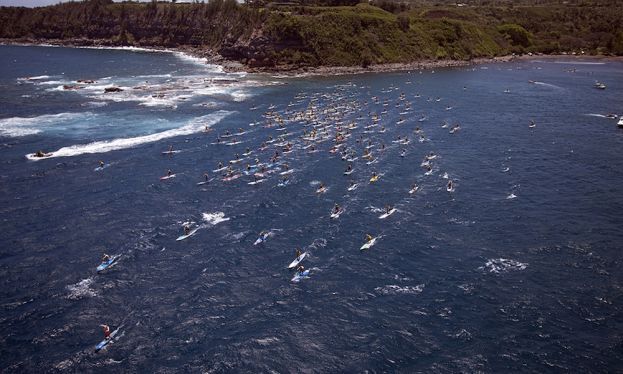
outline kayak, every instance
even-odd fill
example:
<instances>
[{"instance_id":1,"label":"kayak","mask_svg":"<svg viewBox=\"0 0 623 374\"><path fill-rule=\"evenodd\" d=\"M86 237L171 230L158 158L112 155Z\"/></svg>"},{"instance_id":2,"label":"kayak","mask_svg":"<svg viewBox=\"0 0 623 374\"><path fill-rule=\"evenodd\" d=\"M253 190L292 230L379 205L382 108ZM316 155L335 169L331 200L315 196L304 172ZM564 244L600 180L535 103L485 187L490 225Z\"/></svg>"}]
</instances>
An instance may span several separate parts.
<instances>
[{"instance_id":1,"label":"kayak","mask_svg":"<svg viewBox=\"0 0 623 374\"><path fill-rule=\"evenodd\" d=\"M120 253L119 255L115 255L111 256L109 260L103 262L98 266L97 266L96 270L98 273L107 269L113 266L121 256Z\"/></svg>"}]
</instances>

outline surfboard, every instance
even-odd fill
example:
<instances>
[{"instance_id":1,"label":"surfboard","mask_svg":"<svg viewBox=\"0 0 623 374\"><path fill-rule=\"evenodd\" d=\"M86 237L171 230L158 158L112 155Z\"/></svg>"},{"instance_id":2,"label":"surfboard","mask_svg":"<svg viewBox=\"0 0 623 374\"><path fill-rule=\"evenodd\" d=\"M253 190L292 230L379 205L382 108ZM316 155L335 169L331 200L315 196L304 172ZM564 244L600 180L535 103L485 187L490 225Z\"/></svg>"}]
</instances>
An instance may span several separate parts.
<instances>
[{"instance_id":1,"label":"surfboard","mask_svg":"<svg viewBox=\"0 0 623 374\"><path fill-rule=\"evenodd\" d=\"M350 169L352 170L346 171L342 174L346 175L349 175L353 173L354 169Z\"/></svg>"},{"instance_id":2,"label":"surfboard","mask_svg":"<svg viewBox=\"0 0 623 374\"><path fill-rule=\"evenodd\" d=\"M197 184L195 185L203 185L208 183L214 179L215 178L211 178L211 179L195 183Z\"/></svg>"},{"instance_id":3,"label":"surfboard","mask_svg":"<svg viewBox=\"0 0 623 374\"><path fill-rule=\"evenodd\" d=\"M298 282L302 279L309 278L309 274L310 270L304 270L303 272L299 272L297 271L291 280L293 282Z\"/></svg>"},{"instance_id":4,"label":"surfboard","mask_svg":"<svg viewBox=\"0 0 623 374\"><path fill-rule=\"evenodd\" d=\"M307 252L303 252L303 253L293 260L288 266L288 268L293 268L295 267L307 256Z\"/></svg>"},{"instance_id":5,"label":"surfboard","mask_svg":"<svg viewBox=\"0 0 623 374\"><path fill-rule=\"evenodd\" d=\"M379 215L379 219L384 219L388 217L393 214L396 210L396 208L392 208L390 211L385 213L380 216Z\"/></svg>"},{"instance_id":6,"label":"surfboard","mask_svg":"<svg viewBox=\"0 0 623 374\"><path fill-rule=\"evenodd\" d=\"M294 171L294 169L290 169L279 173L281 175L288 175L293 173Z\"/></svg>"},{"instance_id":7,"label":"surfboard","mask_svg":"<svg viewBox=\"0 0 623 374\"><path fill-rule=\"evenodd\" d=\"M346 189L349 191L354 191L359 185L360 184L356 183Z\"/></svg>"},{"instance_id":8,"label":"surfboard","mask_svg":"<svg viewBox=\"0 0 623 374\"><path fill-rule=\"evenodd\" d=\"M160 176L160 180L165 180L173 178L177 177L176 176L176 174L172 174L170 175L165 176L161 177Z\"/></svg>"},{"instance_id":9,"label":"surfboard","mask_svg":"<svg viewBox=\"0 0 623 374\"><path fill-rule=\"evenodd\" d=\"M360 250L366 250L370 248L374 245L375 245L376 241L378 237L374 237L374 238L360 247Z\"/></svg>"},{"instance_id":10,"label":"surfboard","mask_svg":"<svg viewBox=\"0 0 623 374\"><path fill-rule=\"evenodd\" d=\"M113 266L121 256L120 254L118 255L114 255L108 260L103 262L99 265L97 266L96 270L98 273L107 269Z\"/></svg>"},{"instance_id":11,"label":"surfboard","mask_svg":"<svg viewBox=\"0 0 623 374\"><path fill-rule=\"evenodd\" d=\"M176 241L180 241L185 239L195 234L199 229L199 227L196 227L190 230L188 234L182 235L177 238Z\"/></svg>"},{"instance_id":12,"label":"surfboard","mask_svg":"<svg viewBox=\"0 0 623 374\"><path fill-rule=\"evenodd\" d=\"M227 169L227 166L222 166L224 167L218 168L213 170L213 172L217 173L223 171Z\"/></svg>"},{"instance_id":13,"label":"surfboard","mask_svg":"<svg viewBox=\"0 0 623 374\"><path fill-rule=\"evenodd\" d=\"M322 187L316 190L317 195L318 194L325 193L327 189L325 188L327 187Z\"/></svg>"},{"instance_id":14,"label":"surfboard","mask_svg":"<svg viewBox=\"0 0 623 374\"><path fill-rule=\"evenodd\" d=\"M116 336L119 331L121 327L119 327L111 333L109 337L103 340L95 346L95 352L98 352L113 342L113 338Z\"/></svg>"},{"instance_id":15,"label":"surfboard","mask_svg":"<svg viewBox=\"0 0 623 374\"><path fill-rule=\"evenodd\" d=\"M413 194L417 192L419 189L419 187L417 186L415 187L410 190L409 189L409 194Z\"/></svg>"},{"instance_id":16,"label":"surfboard","mask_svg":"<svg viewBox=\"0 0 623 374\"><path fill-rule=\"evenodd\" d=\"M374 176L370 178L370 183L374 183L374 182L378 181L379 177L378 175Z\"/></svg>"}]
</instances>

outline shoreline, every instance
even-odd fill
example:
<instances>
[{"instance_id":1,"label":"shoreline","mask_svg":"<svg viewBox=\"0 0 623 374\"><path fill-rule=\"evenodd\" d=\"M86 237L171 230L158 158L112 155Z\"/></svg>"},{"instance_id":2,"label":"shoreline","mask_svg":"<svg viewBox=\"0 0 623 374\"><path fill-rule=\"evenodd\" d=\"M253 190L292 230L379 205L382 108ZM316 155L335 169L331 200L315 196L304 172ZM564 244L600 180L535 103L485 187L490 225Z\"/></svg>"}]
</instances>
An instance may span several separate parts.
<instances>
[{"instance_id":1,"label":"shoreline","mask_svg":"<svg viewBox=\"0 0 623 374\"><path fill-rule=\"evenodd\" d=\"M270 67L252 68L237 61L229 60L210 50L187 46L180 46L171 48L154 46L119 46L111 44L106 40L25 40L0 39L0 45L35 46L82 48L89 49L112 49L151 53L180 53L192 58L204 60L202 62L208 65L217 65L222 67L224 72L231 73L245 73L263 75L282 78L351 75L374 73L382 73L401 72L415 70L426 70L442 68L464 67L489 63L502 63L514 61L570 59L583 59L613 61L623 61L623 56L560 54L509 55L490 57L481 57L468 60L423 60L410 62L374 64L367 67L357 66L297 66L289 65Z\"/></svg>"}]
</instances>

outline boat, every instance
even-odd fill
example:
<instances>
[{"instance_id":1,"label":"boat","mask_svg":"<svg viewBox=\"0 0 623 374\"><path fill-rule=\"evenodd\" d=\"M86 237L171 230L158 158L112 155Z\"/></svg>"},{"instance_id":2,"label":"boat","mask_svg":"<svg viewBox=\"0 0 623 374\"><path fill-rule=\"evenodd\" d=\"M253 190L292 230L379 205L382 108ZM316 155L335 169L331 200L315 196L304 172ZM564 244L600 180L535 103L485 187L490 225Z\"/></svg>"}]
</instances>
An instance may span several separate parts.
<instances>
[{"instance_id":1,"label":"boat","mask_svg":"<svg viewBox=\"0 0 623 374\"><path fill-rule=\"evenodd\" d=\"M605 84L600 82L596 82L594 85L595 88L600 89L606 89L606 85Z\"/></svg>"},{"instance_id":2,"label":"boat","mask_svg":"<svg viewBox=\"0 0 623 374\"><path fill-rule=\"evenodd\" d=\"M619 128L623 128L623 117L621 117L618 122L617 125Z\"/></svg>"}]
</instances>

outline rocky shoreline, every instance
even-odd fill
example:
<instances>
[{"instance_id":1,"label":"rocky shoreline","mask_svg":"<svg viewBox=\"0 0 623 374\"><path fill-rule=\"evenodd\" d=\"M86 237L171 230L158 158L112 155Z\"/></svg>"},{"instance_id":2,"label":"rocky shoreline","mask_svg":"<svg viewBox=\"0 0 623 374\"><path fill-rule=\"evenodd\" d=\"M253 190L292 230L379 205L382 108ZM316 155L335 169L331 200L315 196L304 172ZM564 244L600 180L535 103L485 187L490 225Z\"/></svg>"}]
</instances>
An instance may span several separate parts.
<instances>
[{"instance_id":1,"label":"rocky shoreline","mask_svg":"<svg viewBox=\"0 0 623 374\"><path fill-rule=\"evenodd\" d=\"M179 52L195 57L205 59L206 63L220 65L227 72L242 72L290 77L305 76L324 76L395 72L414 70L469 66L478 64L507 62L515 60L578 58L623 61L623 56L609 56L565 55L542 55L500 56L488 58L476 58L469 60L423 60L404 63L396 63L376 64L365 67L359 66L302 66L290 65L270 67L250 67L239 62L228 59L211 50L189 46L180 46L169 48L154 46L124 46L116 45L108 40L78 39L64 40L0 39L0 45L58 46L84 48L112 48L140 50L148 52Z\"/></svg>"}]
</instances>

